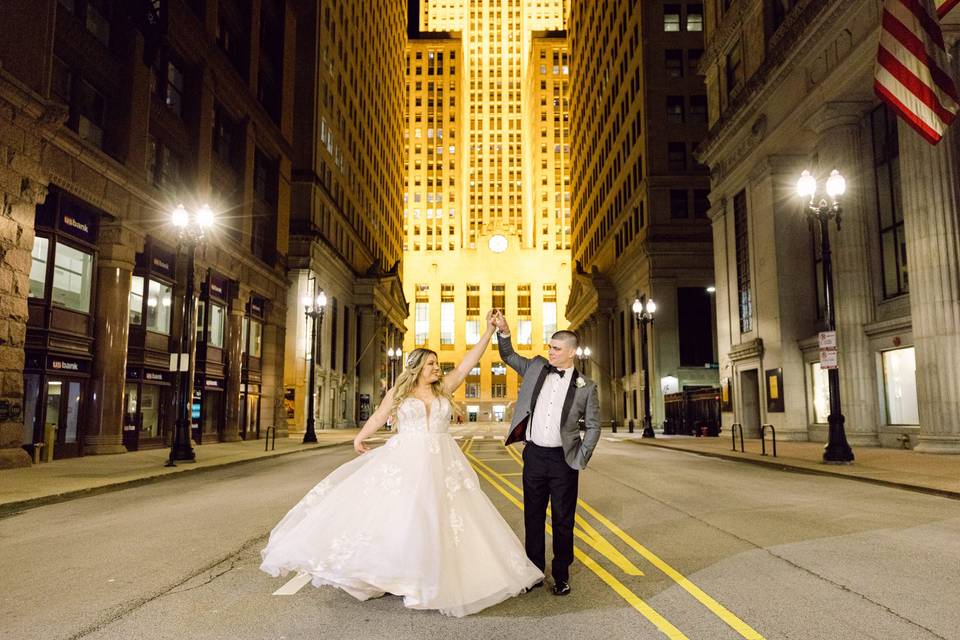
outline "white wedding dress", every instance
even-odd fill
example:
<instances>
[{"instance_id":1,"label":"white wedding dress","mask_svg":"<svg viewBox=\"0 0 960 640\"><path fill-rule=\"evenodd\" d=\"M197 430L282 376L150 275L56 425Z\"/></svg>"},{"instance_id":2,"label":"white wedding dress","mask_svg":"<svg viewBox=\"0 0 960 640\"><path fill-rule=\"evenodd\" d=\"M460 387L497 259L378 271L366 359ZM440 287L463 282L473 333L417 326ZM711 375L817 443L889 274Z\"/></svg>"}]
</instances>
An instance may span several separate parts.
<instances>
[{"instance_id":1,"label":"white wedding dress","mask_svg":"<svg viewBox=\"0 0 960 640\"><path fill-rule=\"evenodd\" d=\"M543 579L543 573L527 559L523 546L480 487L478 477L448 430L451 407L446 399L434 399L428 415L425 403L409 396L398 408L395 435L384 445L340 466L309 492L272 530L259 568L275 577L292 570L309 574L315 586L334 585L362 601L388 593L403 596L406 608L435 610L457 617L472 614L516 595Z\"/></svg>"}]
</instances>

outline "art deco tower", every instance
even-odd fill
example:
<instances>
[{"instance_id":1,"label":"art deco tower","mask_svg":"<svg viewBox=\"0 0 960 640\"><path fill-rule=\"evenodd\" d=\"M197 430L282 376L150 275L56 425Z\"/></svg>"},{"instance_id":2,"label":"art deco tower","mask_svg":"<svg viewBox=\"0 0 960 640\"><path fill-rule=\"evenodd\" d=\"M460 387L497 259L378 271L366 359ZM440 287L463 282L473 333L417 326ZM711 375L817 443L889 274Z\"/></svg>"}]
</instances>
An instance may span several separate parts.
<instances>
[{"instance_id":1,"label":"art deco tower","mask_svg":"<svg viewBox=\"0 0 960 640\"><path fill-rule=\"evenodd\" d=\"M407 53L407 182L405 196L405 226L404 293L414 306L403 347L406 352L419 345L439 351L443 365L453 367L482 332L482 316L489 307L504 308L513 326L515 346L526 356L541 353L553 330L566 324L556 316L566 306L571 270L569 262L568 79L564 1L528 3L520 0L466 0L438 2L423 1L418 26L431 37L411 39ZM473 419L494 419L506 409L506 399L515 392L516 377L504 369L493 346L458 394Z\"/></svg>"}]
</instances>

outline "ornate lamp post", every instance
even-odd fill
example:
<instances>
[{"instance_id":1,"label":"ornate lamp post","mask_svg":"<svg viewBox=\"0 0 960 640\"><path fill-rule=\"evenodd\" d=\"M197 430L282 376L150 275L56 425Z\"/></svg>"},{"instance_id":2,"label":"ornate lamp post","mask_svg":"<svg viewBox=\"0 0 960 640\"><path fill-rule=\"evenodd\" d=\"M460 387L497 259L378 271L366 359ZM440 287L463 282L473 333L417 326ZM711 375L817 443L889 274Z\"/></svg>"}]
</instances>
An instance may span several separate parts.
<instances>
[{"instance_id":1,"label":"ornate lamp post","mask_svg":"<svg viewBox=\"0 0 960 640\"><path fill-rule=\"evenodd\" d=\"M657 304L651 299L647 299L645 303L638 297L631 306L640 330L641 342L641 358L644 386L644 412L642 438L654 438L655 434L652 426L650 390L648 360L648 328L653 322Z\"/></svg>"},{"instance_id":2,"label":"ornate lamp post","mask_svg":"<svg viewBox=\"0 0 960 640\"><path fill-rule=\"evenodd\" d=\"M830 202L825 197L816 202L817 180L805 169L797 182L797 193L804 198L809 198L808 216L816 225L819 232L820 250L822 259L826 328L828 332L836 332L835 308L831 250L829 235L829 221L835 220L838 232L840 228L842 209L839 198L845 193L846 185L844 177L836 170L832 171L826 183L826 194ZM845 419L841 410L839 370L834 366L828 369L829 401L830 407L828 441L823 454L823 462L831 464L845 464L854 461L854 455L846 438L844 426Z\"/></svg>"},{"instance_id":3,"label":"ornate lamp post","mask_svg":"<svg viewBox=\"0 0 960 640\"><path fill-rule=\"evenodd\" d=\"M192 383L189 360L197 331L191 326L195 314L194 279L196 247L203 242L206 234L214 222L214 215L209 205L204 205L193 211L188 210L180 203L170 214L171 221L177 232L178 239L187 252L187 280L183 301L177 363L176 419L169 457L165 466L176 466L176 461L195 461L196 455L192 447L190 427L192 399ZM188 360L186 367L179 361L185 354Z\"/></svg>"},{"instance_id":4,"label":"ornate lamp post","mask_svg":"<svg viewBox=\"0 0 960 640\"><path fill-rule=\"evenodd\" d=\"M588 347L582 347L578 346L576 350L576 356L579 362L581 372L584 371L586 365L590 358L591 354L591 349Z\"/></svg>"},{"instance_id":5,"label":"ornate lamp post","mask_svg":"<svg viewBox=\"0 0 960 640\"><path fill-rule=\"evenodd\" d=\"M402 349L399 347L395 348L391 347L387 349L388 367L388 387L392 388L396 381L397 375L396 369L398 363L402 357Z\"/></svg>"},{"instance_id":6,"label":"ornate lamp post","mask_svg":"<svg viewBox=\"0 0 960 640\"><path fill-rule=\"evenodd\" d=\"M313 321L310 342L310 364L308 382L308 395L306 428L302 443L314 443L318 442L315 427L315 380L317 361L320 356L320 347L318 342L327 300L325 292L321 289L316 296L304 296L302 302L304 306L306 317Z\"/></svg>"}]
</instances>

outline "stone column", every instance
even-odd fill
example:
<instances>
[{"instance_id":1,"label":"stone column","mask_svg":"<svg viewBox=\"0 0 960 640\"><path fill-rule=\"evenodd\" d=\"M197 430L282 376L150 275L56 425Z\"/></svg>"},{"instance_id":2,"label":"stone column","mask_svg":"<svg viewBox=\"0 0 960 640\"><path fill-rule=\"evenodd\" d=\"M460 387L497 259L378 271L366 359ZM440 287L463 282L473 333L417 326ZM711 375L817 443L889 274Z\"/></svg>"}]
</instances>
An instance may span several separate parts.
<instances>
[{"instance_id":1,"label":"stone column","mask_svg":"<svg viewBox=\"0 0 960 640\"><path fill-rule=\"evenodd\" d=\"M241 415L241 386L243 359L242 325L246 302L249 298L249 291L243 287L239 287L236 296L231 299L227 323L226 364L225 403L225 421L221 441L232 442L240 440L239 430Z\"/></svg>"},{"instance_id":2,"label":"stone column","mask_svg":"<svg viewBox=\"0 0 960 640\"><path fill-rule=\"evenodd\" d=\"M373 413L380 401L379 390L379 372L376 352L378 348L377 341L377 314L373 307L364 305L361 309L360 325L358 329L361 333L360 343L363 356L359 358L359 370L358 374L359 388L358 393L369 395L369 414Z\"/></svg>"},{"instance_id":3,"label":"stone column","mask_svg":"<svg viewBox=\"0 0 960 640\"><path fill-rule=\"evenodd\" d=\"M841 231L831 224L831 238L835 291L835 303L842 410L845 420L846 436L851 445L879 446L878 427L877 371L873 353L863 327L874 318L874 305L870 277L870 256L867 248L874 244L867 216L871 214L865 192L873 183L867 177L873 169L865 160L860 130L864 115L872 105L860 102L835 102L825 104L812 120L812 125L819 136L818 145L821 188L832 169L838 169L847 179L847 190L842 200L843 209Z\"/></svg>"},{"instance_id":4,"label":"stone column","mask_svg":"<svg viewBox=\"0 0 960 640\"><path fill-rule=\"evenodd\" d=\"M901 121L899 125L901 180L909 277L912 324L917 364L916 379L921 429L916 451L930 453L960 453L960 195L958 154L960 129L952 127L937 146L930 145Z\"/></svg>"},{"instance_id":5,"label":"stone column","mask_svg":"<svg viewBox=\"0 0 960 640\"><path fill-rule=\"evenodd\" d=\"M275 425L277 438L285 438L289 436L284 399L284 366L285 362L284 347L286 339L286 328L285 321L287 310L285 303L279 297L267 301L268 310L262 340L261 354L262 372L261 401L261 432L264 433L264 426Z\"/></svg>"},{"instance_id":6,"label":"stone column","mask_svg":"<svg viewBox=\"0 0 960 640\"><path fill-rule=\"evenodd\" d=\"M118 224L102 225L99 236L96 307L94 311L94 341L95 349L89 398L89 420L84 438L84 452L90 454L126 453L127 449L122 445L123 405L129 331L129 298L136 253L143 250L144 236Z\"/></svg>"},{"instance_id":7,"label":"stone column","mask_svg":"<svg viewBox=\"0 0 960 640\"><path fill-rule=\"evenodd\" d=\"M614 417L611 384L611 365L613 354L610 349L611 341L610 331L611 317L609 311L598 311L594 318L592 336L592 358L594 365L592 369L593 380L598 386L598 391L600 407L600 418L605 425L609 426L610 419Z\"/></svg>"}]
</instances>

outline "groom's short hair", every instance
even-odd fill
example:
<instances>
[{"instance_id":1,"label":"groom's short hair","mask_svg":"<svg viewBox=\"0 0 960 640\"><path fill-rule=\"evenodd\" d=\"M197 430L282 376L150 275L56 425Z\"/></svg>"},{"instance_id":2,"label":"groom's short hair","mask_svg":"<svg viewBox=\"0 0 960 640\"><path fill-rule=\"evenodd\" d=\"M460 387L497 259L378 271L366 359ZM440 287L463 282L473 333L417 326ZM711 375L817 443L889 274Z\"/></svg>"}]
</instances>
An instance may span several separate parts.
<instances>
[{"instance_id":1,"label":"groom's short hair","mask_svg":"<svg viewBox=\"0 0 960 640\"><path fill-rule=\"evenodd\" d=\"M578 334L573 331L567 330L560 330L552 333L551 339L561 340L571 344L571 346L575 347L579 345L579 339Z\"/></svg>"}]
</instances>

